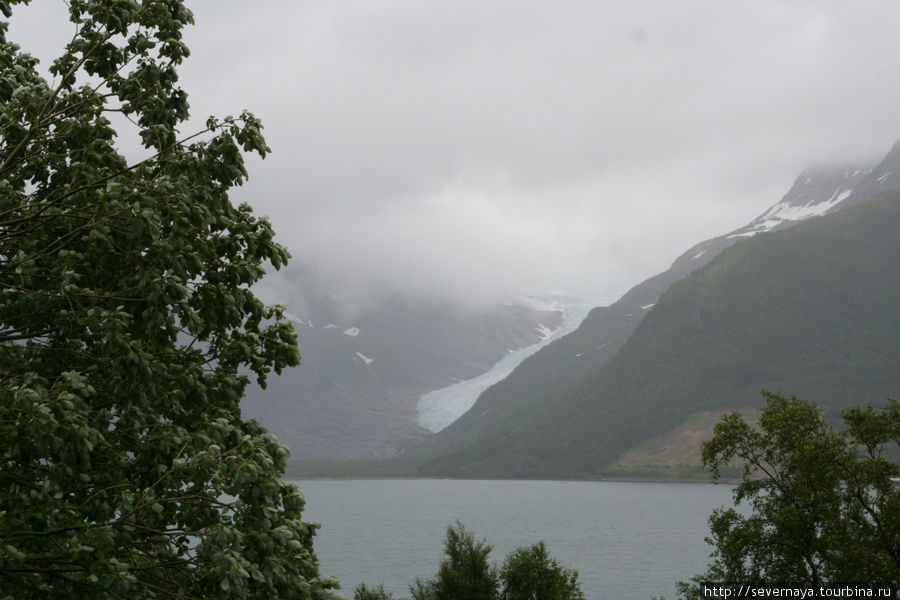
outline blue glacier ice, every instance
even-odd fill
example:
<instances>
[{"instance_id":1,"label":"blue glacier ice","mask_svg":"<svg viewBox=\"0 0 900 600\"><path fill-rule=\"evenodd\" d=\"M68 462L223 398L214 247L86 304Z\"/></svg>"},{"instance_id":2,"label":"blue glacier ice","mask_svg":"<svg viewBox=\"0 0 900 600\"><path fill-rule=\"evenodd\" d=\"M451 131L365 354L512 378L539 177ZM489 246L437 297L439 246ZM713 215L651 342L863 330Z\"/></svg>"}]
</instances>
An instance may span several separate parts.
<instances>
[{"instance_id":1,"label":"blue glacier ice","mask_svg":"<svg viewBox=\"0 0 900 600\"><path fill-rule=\"evenodd\" d=\"M547 344L575 330L594 307L608 305L616 301L619 296L578 294L580 295L561 295L538 300L542 307L563 311L563 320L559 327L552 331L543 328L539 330L543 337L538 343L511 351L487 372L475 378L464 380L443 388L426 393L420 397L417 406L417 421L420 426L432 432L440 431L464 414L477 400L481 393L491 386L507 377L521 362Z\"/></svg>"}]
</instances>

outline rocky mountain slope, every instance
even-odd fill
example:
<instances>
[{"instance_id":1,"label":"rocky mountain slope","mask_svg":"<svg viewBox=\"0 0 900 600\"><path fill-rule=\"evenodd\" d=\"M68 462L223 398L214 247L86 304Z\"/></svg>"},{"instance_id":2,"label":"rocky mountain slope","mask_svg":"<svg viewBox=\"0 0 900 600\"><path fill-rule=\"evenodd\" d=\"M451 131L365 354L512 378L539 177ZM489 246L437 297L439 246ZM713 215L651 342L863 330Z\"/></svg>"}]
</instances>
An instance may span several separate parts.
<instances>
[{"instance_id":1,"label":"rocky mountain slope","mask_svg":"<svg viewBox=\"0 0 900 600\"><path fill-rule=\"evenodd\" d=\"M328 283L314 273L295 271L288 311L298 332L302 361L300 366L270 380L267 390L251 387L242 405L245 418L256 418L291 448L293 458L349 459L392 456L432 435L416 423L416 405L421 394L485 372L512 349L531 345L561 322L561 313L523 302L499 305L481 310L463 310L447 305L395 296L376 303L348 317L330 293Z\"/></svg>"}]
</instances>

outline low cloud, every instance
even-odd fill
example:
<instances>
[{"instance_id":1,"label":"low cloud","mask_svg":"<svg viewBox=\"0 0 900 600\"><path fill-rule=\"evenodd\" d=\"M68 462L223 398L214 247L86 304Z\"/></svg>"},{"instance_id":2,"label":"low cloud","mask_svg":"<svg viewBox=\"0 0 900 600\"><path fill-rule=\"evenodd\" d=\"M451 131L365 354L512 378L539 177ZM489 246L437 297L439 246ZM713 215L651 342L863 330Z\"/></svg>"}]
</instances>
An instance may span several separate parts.
<instances>
[{"instance_id":1,"label":"low cloud","mask_svg":"<svg viewBox=\"0 0 900 600\"><path fill-rule=\"evenodd\" d=\"M470 1L427 3L405 0L331 2L274 0L252 6L200 0L190 3L198 22L185 39L193 53L181 72L198 124L209 114L237 113L246 106L262 118L274 153L264 161L250 159L251 180L234 195L270 217L298 266L318 269L348 298L399 292L479 304L514 293L572 289L620 292L663 268L694 242L740 227L779 200L803 167L824 162L872 163L900 136L900 14L893 0L854 3L815 0L724 3L717 0L612 2ZM44 18L12 28L10 38L47 48L54 27Z\"/></svg>"}]
</instances>

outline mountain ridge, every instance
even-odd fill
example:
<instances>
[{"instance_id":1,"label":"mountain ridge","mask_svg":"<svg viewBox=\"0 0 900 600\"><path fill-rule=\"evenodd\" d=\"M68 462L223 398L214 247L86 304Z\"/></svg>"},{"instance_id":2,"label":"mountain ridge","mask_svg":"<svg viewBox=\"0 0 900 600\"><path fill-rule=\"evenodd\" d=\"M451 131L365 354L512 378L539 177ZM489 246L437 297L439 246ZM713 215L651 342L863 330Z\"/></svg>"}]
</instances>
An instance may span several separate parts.
<instances>
[{"instance_id":1,"label":"mountain ridge","mask_svg":"<svg viewBox=\"0 0 900 600\"><path fill-rule=\"evenodd\" d=\"M900 375L890 376L900 362L895 344L900 320L895 279L883 275L898 272L897 228L900 224L900 193L859 207L735 245L699 271L670 286L618 353L569 396L554 397L522 420L496 428L476 439L438 449L420 465L420 474L460 477L595 477L629 447L671 428L698 411L753 402L762 386L813 398L827 406L838 407L853 390L866 391L867 400L879 401L900 389ZM860 213L876 210L876 216L855 228L851 242L841 238ZM804 299L809 315L779 296L777 290ZM838 268L845 283L835 287L819 284ZM806 255L805 238L814 240L815 255ZM833 255L840 248L853 250L853 259ZM828 298L824 303L809 301L816 293ZM733 318L736 305L742 312L742 318ZM842 344L832 354L829 342ZM654 402L663 396L672 402ZM868 296L879 300L867 304Z\"/></svg>"},{"instance_id":2,"label":"mountain ridge","mask_svg":"<svg viewBox=\"0 0 900 600\"><path fill-rule=\"evenodd\" d=\"M525 401L526 408L539 404L539 397L550 397L574 381L581 380L616 355L648 310L657 302L660 295L674 283L708 264L726 248L741 240L766 231L779 231L814 216L833 213L863 201L882 191L900 188L900 142L873 168L866 170L853 166L818 167L804 170L781 200L746 225L730 232L695 244L675 259L669 269L636 285L610 306L594 309L576 331L546 347L519 366L509 377L483 394L486 403L511 403L509 386L530 391ZM431 443L440 445L445 437L458 436L456 430L465 427L484 429L484 425L474 425L475 415L483 417L490 408L475 403L473 416L464 415L456 427L452 424ZM568 365L562 368L554 357L573 356L584 360L584 365ZM514 385L517 377L529 380L529 385Z\"/></svg>"},{"instance_id":3,"label":"mountain ridge","mask_svg":"<svg viewBox=\"0 0 900 600\"><path fill-rule=\"evenodd\" d=\"M578 393L605 364L618 355L648 314L652 314L661 295L675 284L713 262L725 249L754 239L758 234L786 230L815 216L836 213L872 198L870 194L900 187L900 146L899 142L875 168L865 170L854 167L836 167L809 169L800 174L782 200L742 228L694 245L675 259L669 269L636 285L612 305L594 309L577 330L545 347L521 363L509 377L484 392L470 411L433 438L424 446L396 463L405 474L452 476L486 476L490 468L449 469L440 467L454 453L460 464L503 452L512 434L511 415L524 411L551 416L561 399ZM501 474L494 468L492 476L576 476L575 471L541 470L540 463L566 446L573 436L561 437L560 448L545 448L542 456L532 456ZM731 378L748 375L732 369ZM614 458L610 455L603 459L607 464ZM535 429L534 435L549 435ZM640 414L635 414L634 422L639 421ZM757 399L754 392L749 401Z\"/></svg>"}]
</instances>

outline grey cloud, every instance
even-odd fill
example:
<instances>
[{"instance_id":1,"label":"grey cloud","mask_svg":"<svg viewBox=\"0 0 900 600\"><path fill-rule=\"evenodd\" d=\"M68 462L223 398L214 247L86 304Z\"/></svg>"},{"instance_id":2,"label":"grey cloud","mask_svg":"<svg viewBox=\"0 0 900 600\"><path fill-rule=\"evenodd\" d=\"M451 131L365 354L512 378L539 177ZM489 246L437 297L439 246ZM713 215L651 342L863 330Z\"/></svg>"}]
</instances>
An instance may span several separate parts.
<instances>
[{"instance_id":1,"label":"grey cloud","mask_svg":"<svg viewBox=\"0 0 900 600\"><path fill-rule=\"evenodd\" d=\"M743 225L777 201L803 167L825 161L871 162L900 138L900 15L894 0L865 2L765 0L728 4L718 0L606 2L511 0L476 2L273 0L252 4L200 0L190 3L198 21L186 39L193 53L182 74L196 120L249 108L262 118L274 153L264 161L250 160L251 181L235 195L269 216L298 264L315 265L352 296L379 288L482 302L516 290L534 292L573 287L620 291L661 269L690 244Z\"/></svg>"}]
</instances>

